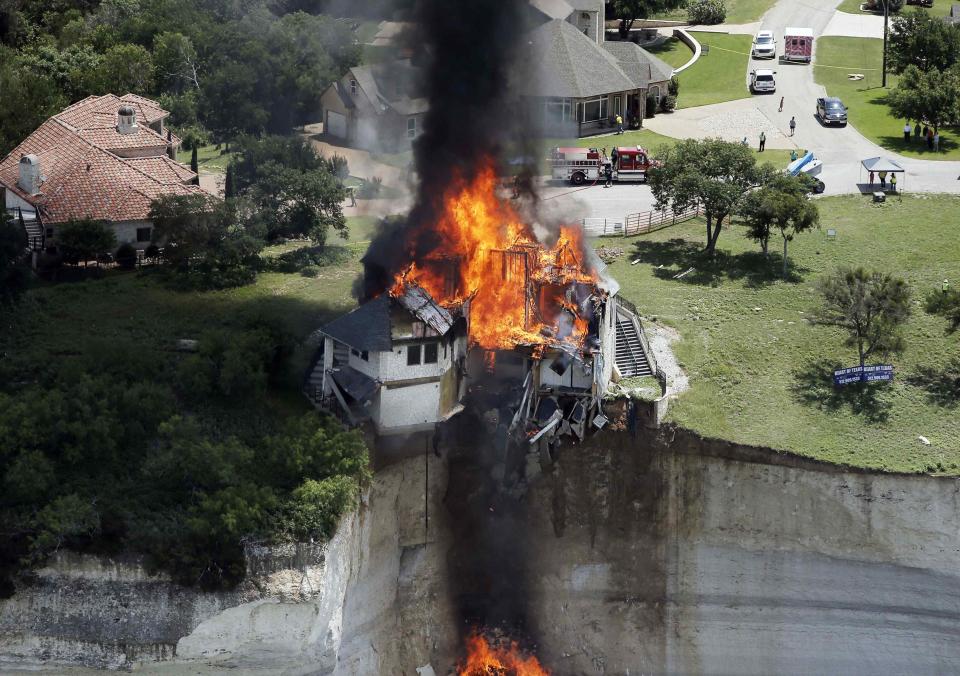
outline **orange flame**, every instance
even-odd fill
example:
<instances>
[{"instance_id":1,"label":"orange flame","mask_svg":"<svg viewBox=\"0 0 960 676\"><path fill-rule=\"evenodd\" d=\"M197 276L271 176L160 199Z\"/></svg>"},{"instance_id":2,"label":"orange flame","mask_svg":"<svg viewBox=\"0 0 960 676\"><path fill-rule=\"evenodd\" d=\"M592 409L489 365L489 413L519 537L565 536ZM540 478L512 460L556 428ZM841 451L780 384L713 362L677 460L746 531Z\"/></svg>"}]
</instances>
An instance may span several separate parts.
<instances>
[{"instance_id":1,"label":"orange flame","mask_svg":"<svg viewBox=\"0 0 960 676\"><path fill-rule=\"evenodd\" d=\"M466 663L457 666L459 676L550 676L550 672L542 666L536 656L524 656L515 642L511 642L509 649L504 649L491 646L485 638L476 632L467 639L467 653Z\"/></svg>"},{"instance_id":2,"label":"orange flame","mask_svg":"<svg viewBox=\"0 0 960 676\"><path fill-rule=\"evenodd\" d=\"M442 211L437 223L429 225L431 232L439 241L432 256L411 264L397 276L390 294L401 295L406 285L419 284L438 302L448 307L470 302L470 340L485 349L512 349L519 344L543 345L551 340L546 336L555 336L565 308L573 315L572 330L562 339L576 345L582 344L589 322L581 317L566 294L573 282L592 284L597 281L583 261L582 233L578 227L563 227L555 244L549 248L539 242L531 225L524 222L513 207L497 195L497 179L492 163L487 163L470 182L455 178L442 198Z\"/></svg>"}]
</instances>

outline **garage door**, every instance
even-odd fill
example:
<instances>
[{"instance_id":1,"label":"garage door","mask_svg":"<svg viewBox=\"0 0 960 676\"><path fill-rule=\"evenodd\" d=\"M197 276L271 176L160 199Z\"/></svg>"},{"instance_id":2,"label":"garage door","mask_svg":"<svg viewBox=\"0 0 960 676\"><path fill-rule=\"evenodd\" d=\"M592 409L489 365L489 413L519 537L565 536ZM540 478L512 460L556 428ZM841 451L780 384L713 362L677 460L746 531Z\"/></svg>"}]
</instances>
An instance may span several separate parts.
<instances>
[{"instance_id":1,"label":"garage door","mask_svg":"<svg viewBox=\"0 0 960 676\"><path fill-rule=\"evenodd\" d=\"M327 111L327 116L325 130L327 134L343 139L347 139L347 126L346 117L339 113L332 111Z\"/></svg>"}]
</instances>

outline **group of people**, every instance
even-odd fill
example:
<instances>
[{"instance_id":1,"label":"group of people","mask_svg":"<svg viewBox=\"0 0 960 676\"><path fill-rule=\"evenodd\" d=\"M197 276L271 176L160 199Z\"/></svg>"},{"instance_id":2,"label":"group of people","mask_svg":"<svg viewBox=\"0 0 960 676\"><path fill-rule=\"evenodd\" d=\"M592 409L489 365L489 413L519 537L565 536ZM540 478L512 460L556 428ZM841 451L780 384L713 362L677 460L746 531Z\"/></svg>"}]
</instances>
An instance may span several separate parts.
<instances>
[{"instance_id":1,"label":"group of people","mask_svg":"<svg viewBox=\"0 0 960 676\"><path fill-rule=\"evenodd\" d=\"M924 124L918 122L913 128L908 120L904 126L903 130L904 140L910 144L915 137L917 140L924 139L929 150L939 151L940 139L939 131Z\"/></svg>"},{"instance_id":2,"label":"group of people","mask_svg":"<svg viewBox=\"0 0 960 676\"><path fill-rule=\"evenodd\" d=\"M875 182L875 177L879 177L881 188L885 190L887 185L887 171L878 171L880 172L869 171L869 180L871 187ZM896 194L897 186L897 176L895 172L890 172L890 186L892 191Z\"/></svg>"}]
</instances>

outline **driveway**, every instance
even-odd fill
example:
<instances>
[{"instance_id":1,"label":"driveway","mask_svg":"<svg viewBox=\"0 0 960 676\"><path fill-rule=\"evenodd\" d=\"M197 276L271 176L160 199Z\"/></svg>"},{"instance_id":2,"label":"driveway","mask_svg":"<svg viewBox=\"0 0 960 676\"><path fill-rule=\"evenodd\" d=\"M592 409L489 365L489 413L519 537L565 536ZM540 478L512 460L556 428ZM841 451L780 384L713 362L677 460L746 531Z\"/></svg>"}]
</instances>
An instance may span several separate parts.
<instances>
[{"instance_id":1,"label":"driveway","mask_svg":"<svg viewBox=\"0 0 960 676\"><path fill-rule=\"evenodd\" d=\"M814 114L815 100L827 93L814 80L813 65L781 63L750 59L744 78L745 89L749 79L749 69L771 67L777 70L777 91L775 95L759 95L737 101L678 111L670 115L660 115L646 123L652 131L675 137L718 137L737 142L745 136L754 144L761 129L767 133L769 147L810 149L825 163L821 177L825 184L827 194L858 193L861 177L860 160L877 156L887 156L900 163L907 172L901 185L908 192L943 192L960 193L960 161L930 161L905 158L884 149L864 137L854 127L828 128L821 126ZM780 40L787 26L810 27L817 37L828 34L871 36L882 30L882 18L871 16L836 12L837 0L781 0L762 18L759 28L773 31ZM790 116L796 116L797 128L794 138L789 136ZM785 99L783 112L777 111L781 95Z\"/></svg>"}]
</instances>

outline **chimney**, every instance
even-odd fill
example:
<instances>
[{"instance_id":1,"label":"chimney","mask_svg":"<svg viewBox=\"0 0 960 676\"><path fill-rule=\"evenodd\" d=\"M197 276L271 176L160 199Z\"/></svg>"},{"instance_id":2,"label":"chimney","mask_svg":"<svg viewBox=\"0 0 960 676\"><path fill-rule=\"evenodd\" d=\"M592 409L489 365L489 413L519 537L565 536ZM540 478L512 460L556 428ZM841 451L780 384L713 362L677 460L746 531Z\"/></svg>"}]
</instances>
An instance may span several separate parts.
<instances>
[{"instance_id":1,"label":"chimney","mask_svg":"<svg viewBox=\"0 0 960 676\"><path fill-rule=\"evenodd\" d=\"M18 187L26 193L32 196L40 193L40 186L43 179L39 159L36 155L31 154L22 156L19 162L19 172Z\"/></svg>"},{"instance_id":2,"label":"chimney","mask_svg":"<svg viewBox=\"0 0 960 676\"><path fill-rule=\"evenodd\" d=\"M129 105L123 105L118 112L118 118L117 131L122 134L133 134L137 132L138 128L135 109Z\"/></svg>"}]
</instances>

